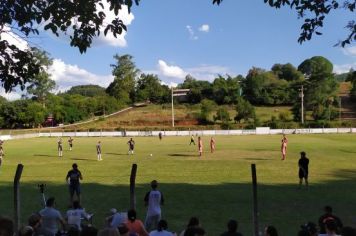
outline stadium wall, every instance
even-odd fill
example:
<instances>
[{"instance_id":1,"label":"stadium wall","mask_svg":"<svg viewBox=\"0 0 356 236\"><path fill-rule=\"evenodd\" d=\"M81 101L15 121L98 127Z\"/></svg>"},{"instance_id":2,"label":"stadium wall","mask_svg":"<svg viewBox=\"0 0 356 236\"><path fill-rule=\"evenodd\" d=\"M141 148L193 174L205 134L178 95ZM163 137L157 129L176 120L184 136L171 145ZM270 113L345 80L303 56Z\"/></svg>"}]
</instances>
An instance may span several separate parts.
<instances>
[{"instance_id":1,"label":"stadium wall","mask_svg":"<svg viewBox=\"0 0 356 236\"><path fill-rule=\"evenodd\" d=\"M356 133L356 128L324 128L302 129L271 129L268 127L257 127L256 129L246 130L201 130L183 131L118 131L110 132L106 131L90 132L46 132L42 133L42 132L26 134L0 135L0 140L20 139L40 137L108 137L127 137L125 136L134 137L157 136L161 132L165 136L188 136L192 135L197 136L205 136L228 135L263 135L298 134L337 134Z\"/></svg>"}]
</instances>

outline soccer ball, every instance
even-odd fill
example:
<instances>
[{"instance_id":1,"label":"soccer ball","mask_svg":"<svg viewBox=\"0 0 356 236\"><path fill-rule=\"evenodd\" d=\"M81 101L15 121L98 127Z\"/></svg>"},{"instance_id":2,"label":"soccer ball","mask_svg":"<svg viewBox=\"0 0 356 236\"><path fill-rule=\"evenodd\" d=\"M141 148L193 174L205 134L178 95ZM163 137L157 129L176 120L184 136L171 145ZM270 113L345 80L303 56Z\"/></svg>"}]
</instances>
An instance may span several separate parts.
<instances>
[{"instance_id":1,"label":"soccer ball","mask_svg":"<svg viewBox=\"0 0 356 236\"><path fill-rule=\"evenodd\" d=\"M150 154L151 158L153 155L154 154Z\"/></svg>"}]
</instances>

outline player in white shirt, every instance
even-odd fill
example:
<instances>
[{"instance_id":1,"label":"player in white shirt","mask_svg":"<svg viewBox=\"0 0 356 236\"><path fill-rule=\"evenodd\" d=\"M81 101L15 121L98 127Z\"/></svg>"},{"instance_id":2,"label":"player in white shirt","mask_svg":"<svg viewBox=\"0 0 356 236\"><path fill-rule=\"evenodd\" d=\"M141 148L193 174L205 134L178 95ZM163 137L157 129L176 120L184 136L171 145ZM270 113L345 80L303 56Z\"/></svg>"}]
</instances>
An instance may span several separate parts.
<instances>
[{"instance_id":1,"label":"player in white shirt","mask_svg":"<svg viewBox=\"0 0 356 236\"><path fill-rule=\"evenodd\" d=\"M161 219L161 205L165 204L164 203L164 200L163 195L158 189L157 191L158 183L155 179L151 182L151 186L152 190L148 192L145 196L144 200L145 202L145 206L147 206L147 214L145 222L145 227L147 231L158 228L157 227L158 223Z\"/></svg>"},{"instance_id":2,"label":"player in white shirt","mask_svg":"<svg viewBox=\"0 0 356 236\"><path fill-rule=\"evenodd\" d=\"M158 223L157 230L151 231L149 234L149 236L176 236L176 234L169 231L167 231L168 225L166 221L164 220L160 220Z\"/></svg>"}]
</instances>

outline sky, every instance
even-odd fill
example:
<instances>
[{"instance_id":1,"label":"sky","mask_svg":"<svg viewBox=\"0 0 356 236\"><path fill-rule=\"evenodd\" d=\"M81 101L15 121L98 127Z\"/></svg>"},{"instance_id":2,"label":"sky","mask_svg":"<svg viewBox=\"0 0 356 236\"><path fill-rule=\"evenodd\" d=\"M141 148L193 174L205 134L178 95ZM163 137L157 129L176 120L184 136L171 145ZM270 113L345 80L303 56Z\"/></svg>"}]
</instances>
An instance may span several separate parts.
<instances>
[{"instance_id":1,"label":"sky","mask_svg":"<svg viewBox=\"0 0 356 236\"><path fill-rule=\"evenodd\" d=\"M327 16L321 31L323 35L317 36L301 45L297 42L303 20L298 18L296 12L288 8L276 9L270 7L262 1L252 0L224 0L220 6L212 5L212 0L141 0L139 6L133 6L130 15L125 7L119 14L127 26L128 30L117 38L101 36L95 39L93 45L82 55L77 48L70 47L68 37L64 35L57 37L49 33L42 31L40 35L29 40L31 46L35 46L47 51L53 60L53 64L49 70L57 85L57 90L66 91L72 86L86 84L97 84L106 88L113 80L111 64L115 64L114 55L131 54L136 67L142 72L157 74L164 84L175 85L183 82L186 75L190 73L195 79L212 81L218 74L235 76L240 74L245 76L252 67L258 67L268 70L276 63L290 63L297 67L304 60L314 56L324 56L334 64L334 73L342 73L356 67L356 44L343 48L333 46L340 40L346 38L348 31L344 28L349 20L354 20L355 16L344 10L339 10ZM27 45L8 32L9 39L25 46ZM4 95L10 100L19 97L18 93ZM108 12L108 18L114 16Z\"/></svg>"}]
</instances>

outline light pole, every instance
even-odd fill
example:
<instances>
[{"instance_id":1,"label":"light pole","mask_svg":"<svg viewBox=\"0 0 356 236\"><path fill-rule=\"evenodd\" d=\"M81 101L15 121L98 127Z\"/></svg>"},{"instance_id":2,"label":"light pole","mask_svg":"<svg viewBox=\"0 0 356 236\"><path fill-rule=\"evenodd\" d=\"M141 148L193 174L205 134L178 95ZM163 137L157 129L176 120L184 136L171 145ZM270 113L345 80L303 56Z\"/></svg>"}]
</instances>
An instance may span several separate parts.
<instances>
[{"instance_id":1,"label":"light pole","mask_svg":"<svg viewBox=\"0 0 356 236\"><path fill-rule=\"evenodd\" d=\"M300 92L301 102L301 123L304 124L304 87L305 86L301 85L301 90L300 88L301 94Z\"/></svg>"},{"instance_id":2,"label":"light pole","mask_svg":"<svg viewBox=\"0 0 356 236\"><path fill-rule=\"evenodd\" d=\"M171 91L171 102L172 106L171 104L172 110L172 127L175 127L174 108L174 99L172 99L176 96L186 96L187 94L190 90L191 89L174 89L172 86Z\"/></svg>"}]
</instances>

